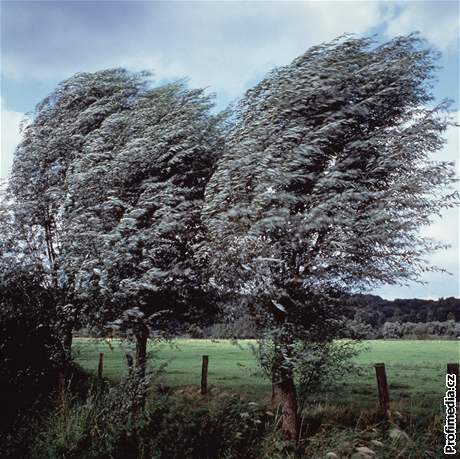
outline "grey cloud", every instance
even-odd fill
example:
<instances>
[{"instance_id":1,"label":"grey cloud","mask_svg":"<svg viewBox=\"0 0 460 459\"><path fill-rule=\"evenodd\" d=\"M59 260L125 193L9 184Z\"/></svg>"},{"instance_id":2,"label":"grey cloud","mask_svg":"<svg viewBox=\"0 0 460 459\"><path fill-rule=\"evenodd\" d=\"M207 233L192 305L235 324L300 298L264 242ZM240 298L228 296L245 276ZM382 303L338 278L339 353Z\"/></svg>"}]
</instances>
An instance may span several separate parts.
<instances>
[{"instance_id":1,"label":"grey cloud","mask_svg":"<svg viewBox=\"0 0 460 459\"><path fill-rule=\"evenodd\" d=\"M333 38L345 32L363 33L379 22L379 8L378 3L328 2L143 2L19 2L5 4L2 31L4 44L3 59L3 72L10 77L63 78L78 71L87 71L116 66L153 69L159 78L189 76L193 84L212 88L233 95L238 95L248 84L273 66L287 63L313 44Z\"/></svg>"}]
</instances>

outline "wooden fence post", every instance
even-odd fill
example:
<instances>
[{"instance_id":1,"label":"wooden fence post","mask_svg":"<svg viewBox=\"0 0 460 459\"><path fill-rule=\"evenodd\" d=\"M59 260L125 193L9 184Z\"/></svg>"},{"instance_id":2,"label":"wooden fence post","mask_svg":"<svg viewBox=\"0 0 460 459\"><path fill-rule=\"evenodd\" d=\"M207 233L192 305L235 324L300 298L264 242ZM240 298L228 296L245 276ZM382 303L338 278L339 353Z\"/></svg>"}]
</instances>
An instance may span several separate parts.
<instances>
[{"instance_id":1,"label":"wooden fence post","mask_svg":"<svg viewBox=\"0 0 460 459\"><path fill-rule=\"evenodd\" d=\"M385 363L375 363L375 369L378 389L379 403L380 409L386 414L389 409L389 405L390 401L387 380L385 368Z\"/></svg>"},{"instance_id":2,"label":"wooden fence post","mask_svg":"<svg viewBox=\"0 0 460 459\"><path fill-rule=\"evenodd\" d=\"M102 379L103 372L104 358L104 353L99 353L98 371L98 378L101 379Z\"/></svg>"},{"instance_id":3,"label":"wooden fence post","mask_svg":"<svg viewBox=\"0 0 460 459\"><path fill-rule=\"evenodd\" d=\"M209 358L207 355L203 355L202 358L202 365L201 386L201 394L203 395L207 394L207 387L208 367Z\"/></svg>"},{"instance_id":4,"label":"wooden fence post","mask_svg":"<svg viewBox=\"0 0 460 459\"><path fill-rule=\"evenodd\" d=\"M459 363L448 363L447 366L447 374L455 374L456 378L456 404L458 408L460 405L460 389L459 372L460 374L459 367L460 367Z\"/></svg>"}]
</instances>

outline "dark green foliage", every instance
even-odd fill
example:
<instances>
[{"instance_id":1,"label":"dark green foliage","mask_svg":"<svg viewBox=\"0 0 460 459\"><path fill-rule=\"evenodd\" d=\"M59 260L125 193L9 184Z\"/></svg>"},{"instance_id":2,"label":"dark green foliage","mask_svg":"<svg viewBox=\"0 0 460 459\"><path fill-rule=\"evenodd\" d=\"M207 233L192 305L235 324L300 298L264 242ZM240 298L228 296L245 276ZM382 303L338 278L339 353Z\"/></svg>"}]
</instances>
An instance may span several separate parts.
<instances>
[{"instance_id":1,"label":"dark green foliage","mask_svg":"<svg viewBox=\"0 0 460 459\"><path fill-rule=\"evenodd\" d=\"M136 385L133 381L128 379L119 386L109 390L95 391L84 402L68 399L52 413L34 440L32 457L48 458L85 459L94 458L135 459L139 458L172 459L251 458L256 457L258 443L265 431L267 414L255 404L243 402L233 397L209 404L184 398L159 397L152 400L143 413L133 411L132 398Z\"/></svg>"},{"instance_id":2,"label":"dark green foliage","mask_svg":"<svg viewBox=\"0 0 460 459\"><path fill-rule=\"evenodd\" d=\"M384 459L392 459L398 457L407 459L436 458L444 457L442 451L443 445L442 416L423 417L415 416L405 413L400 413L391 421L383 420L375 410L366 410L359 414L331 407L318 410L310 420L317 419L318 423L316 432L306 444L300 457L304 459L327 457L327 453L334 453L333 458L365 458L376 457Z\"/></svg>"},{"instance_id":3,"label":"dark green foliage","mask_svg":"<svg viewBox=\"0 0 460 459\"><path fill-rule=\"evenodd\" d=\"M350 298L349 306L343 310L345 316L349 319L345 323L346 327L342 331L342 337L347 338L377 339L382 338L408 337L413 336L420 338L439 336L454 338L460 335L458 324L460 320L460 299L451 297L435 300L415 299L402 299L388 300L375 295L355 295ZM254 338L258 335L251 317L246 314L231 321L217 323L201 330L191 337L226 339L236 338L241 339ZM397 322L399 332L394 336L386 336L383 332L387 322L392 323Z\"/></svg>"},{"instance_id":4,"label":"dark green foliage","mask_svg":"<svg viewBox=\"0 0 460 459\"><path fill-rule=\"evenodd\" d=\"M236 397L231 397L210 406L194 407L184 400L172 401L165 405L154 407L151 413L152 419L159 419L160 430L154 441L153 450L159 452L152 457L158 458L194 458L198 459L226 457L231 458L245 457L249 458L256 457L257 444L265 428L265 421L266 415L254 404L242 402ZM177 441L173 444L168 440L177 437Z\"/></svg>"},{"instance_id":5,"label":"dark green foliage","mask_svg":"<svg viewBox=\"0 0 460 459\"><path fill-rule=\"evenodd\" d=\"M319 394L330 393L337 389L337 384L345 375L359 372L358 367L353 361L362 349L360 345L353 341L334 341L332 342L298 342L294 345L291 360L294 364L294 375L297 385L299 400L306 401L309 397ZM261 340L258 347L254 349L259 364L263 372L269 377L271 376L275 355L275 344L269 340Z\"/></svg>"},{"instance_id":6,"label":"dark green foliage","mask_svg":"<svg viewBox=\"0 0 460 459\"><path fill-rule=\"evenodd\" d=\"M381 336L385 339L410 338L425 339L427 338L440 337L455 339L460 336L460 327L459 323L452 320L442 322L437 322L415 323L409 322L401 323L397 321L395 322L385 322L380 331Z\"/></svg>"},{"instance_id":7,"label":"dark green foliage","mask_svg":"<svg viewBox=\"0 0 460 459\"><path fill-rule=\"evenodd\" d=\"M0 285L0 349L2 398L5 397L6 406L13 405L17 407L30 405L34 400L37 392L41 392L49 386L54 386L51 382L55 379L57 367L61 364L62 357L59 340L53 328L54 317L52 308L48 308L50 300L47 291L30 282L30 278L27 273L19 274L15 284ZM29 289L26 295L19 287L19 283L27 284ZM2 421L5 421L5 406L2 402Z\"/></svg>"},{"instance_id":8,"label":"dark green foliage","mask_svg":"<svg viewBox=\"0 0 460 459\"><path fill-rule=\"evenodd\" d=\"M355 295L348 300L346 328L342 337L348 338L357 336L365 339L415 337L421 339L436 336L448 338L455 338L460 335L460 329L458 323L460 319L460 300L452 297L438 300L410 299L396 299L392 301L373 295Z\"/></svg>"},{"instance_id":9,"label":"dark green foliage","mask_svg":"<svg viewBox=\"0 0 460 459\"><path fill-rule=\"evenodd\" d=\"M390 301L374 295L357 295L353 297L353 301L363 321L375 327L380 327L387 321L397 320L402 323L405 322L425 322L455 320L460 322L460 299L451 297L449 298L441 298L437 300L417 299L397 299Z\"/></svg>"},{"instance_id":10,"label":"dark green foliage","mask_svg":"<svg viewBox=\"0 0 460 459\"><path fill-rule=\"evenodd\" d=\"M56 319L52 298L47 290L39 286L31 273L17 272L14 277L1 276L0 283L0 403L1 408L0 425L0 456L15 455L21 448L22 435L27 435L28 417L47 403L48 396L56 386L58 379L57 375L59 370L66 366L66 356L55 327Z\"/></svg>"},{"instance_id":11,"label":"dark green foliage","mask_svg":"<svg viewBox=\"0 0 460 459\"><path fill-rule=\"evenodd\" d=\"M203 338L226 339L252 339L257 337L257 330L254 322L249 315L243 315L232 321L216 323L208 327L203 330Z\"/></svg>"},{"instance_id":12,"label":"dark green foliage","mask_svg":"<svg viewBox=\"0 0 460 459\"><path fill-rule=\"evenodd\" d=\"M301 459L324 458L328 452L334 452L340 457L347 458L359 453L361 447L371 448L381 459L392 459L397 456L418 459L422 457L435 457L442 446L442 422L440 416L416 416L401 412L390 422L384 420L375 409L360 411L332 405L316 405L301 414L300 440L297 446L282 440L278 428L278 414L267 411L255 404L232 397L209 401L183 397L158 397L150 401L145 412L134 416L129 411L130 386L125 383L118 388L102 389L92 394L86 400L66 399L37 429L30 457L44 459L219 459Z\"/></svg>"}]
</instances>

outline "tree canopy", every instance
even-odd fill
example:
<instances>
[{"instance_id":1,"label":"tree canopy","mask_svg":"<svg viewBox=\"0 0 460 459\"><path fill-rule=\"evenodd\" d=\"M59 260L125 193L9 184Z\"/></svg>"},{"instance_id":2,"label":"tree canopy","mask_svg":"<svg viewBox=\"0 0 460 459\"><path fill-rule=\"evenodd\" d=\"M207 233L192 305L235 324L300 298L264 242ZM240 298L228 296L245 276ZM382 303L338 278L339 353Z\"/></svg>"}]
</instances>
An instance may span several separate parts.
<instances>
[{"instance_id":1,"label":"tree canopy","mask_svg":"<svg viewBox=\"0 0 460 459\"><path fill-rule=\"evenodd\" d=\"M211 278L219 289L243 295L248 301L248 309L255 318L262 337L265 332L275 341L274 384L280 389L286 411L284 428L288 437L297 438L296 409L292 376L295 363L294 346L297 339L331 340L340 328L340 305L342 296L380 285L416 280L427 267L423 255L441 245L422 237L418 230L443 208L458 204L458 196L451 186L456 179L452 164L430 157L444 145L443 133L448 125L447 101L432 107L431 87L437 56L414 34L377 46L371 40L345 37L312 48L288 65L274 70L246 94L237 107L235 125L227 139L225 150L207 187L204 214L210 241Z\"/></svg>"},{"instance_id":2,"label":"tree canopy","mask_svg":"<svg viewBox=\"0 0 460 459\"><path fill-rule=\"evenodd\" d=\"M290 293L298 287L306 293L297 307L305 308L304 299L316 293L349 292L367 287L416 279L427 268L423 258L427 252L436 248L436 243L420 236L418 230L443 208L455 205L458 196L451 188L456 176L451 164L430 159L444 144L443 134L449 122L444 114L446 103L430 108L426 105L432 101L430 86L437 56L415 35L396 39L376 47L369 39L344 38L312 48L289 65L275 70L246 94L238 107L235 127L227 141L225 151L207 188L205 215L211 242L239 271L230 270L227 263L216 262L229 274L244 279L239 288L249 287L252 293L279 302L292 296L288 302L278 307L287 317L297 309L295 300Z\"/></svg>"},{"instance_id":3,"label":"tree canopy","mask_svg":"<svg viewBox=\"0 0 460 459\"><path fill-rule=\"evenodd\" d=\"M194 246L199 242L201 233L200 216L205 188L222 145L220 116L211 115L212 99L201 90L188 90L182 81L144 91L129 110L109 117L86 143L83 156L74 163L72 185L66 204L68 211L67 227L74 237L68 247L69 263L76 268L77 289L85 298L95 291L97 299L106 305L102 315L102 323L121 317L124 311L137 308L142 317L150 316L158 325L159 313L169 310L168 323L178 325L181 319L188 322L206 319L205 303L199 265L194 254Z\"/></svg>"}]
</instances>

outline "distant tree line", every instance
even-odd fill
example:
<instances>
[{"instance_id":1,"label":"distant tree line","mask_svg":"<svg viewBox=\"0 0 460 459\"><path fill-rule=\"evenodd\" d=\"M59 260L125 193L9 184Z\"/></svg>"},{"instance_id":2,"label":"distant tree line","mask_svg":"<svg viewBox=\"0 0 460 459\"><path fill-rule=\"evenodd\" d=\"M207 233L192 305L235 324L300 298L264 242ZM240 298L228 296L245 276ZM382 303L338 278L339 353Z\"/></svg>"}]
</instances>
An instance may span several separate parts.
<instances>
[{"instance_id":1,"label":"distant tree line","mask_svg":"<svg viewBox=\"0 0 460 459\"><path fill-rule=\"evenodd\" d=\"M356 337L368 339L424 338L438 337L455 338L460 336L460 299L452 297L435 300L419 299L402 299L388 300L375 295L354 295L346 301L347 307L343 310L345 317L342 337ZM249 316L241 316L231 322L214 324L204 329L197 328L191 331L192 336L196 337L249 339L257 336L255 327Z\"/></svg>"},{"instance_id":2,"label":"distant tree line","mask_svg":"<svg viewBox=\"0 0 460 459\"><path fill-rule=\"evenodd\" d=\"M406 338L410 337L419 338L441 337L454 338L460 336L460 299L452 297L435 300L419 299L404 299L386 300L376 295L355 295L353 298L355 306L348 315L350 319L349 325L351 330L367 338Z\"/></svg>"},{"instance_id":3,"label":"distant tree line","mask_svg":"<svg viewBox=\"0 0 460 459\"><path fill-rule=\"evenodd\" d=\"M460 321L460 299L452 297L446 298L440 298L437 300L412 298L413 299L403 299L387 300L375 295L356 295L355 298L357 308L356 313L362 321L376 327L381 327L386 322L423 322L444 321L451 320Z\"/></svg>"}]
</instances>

